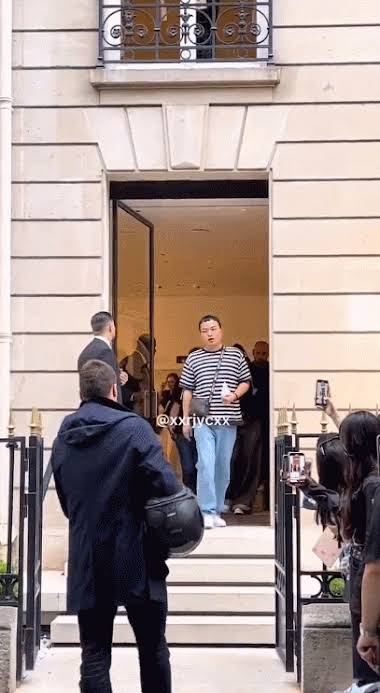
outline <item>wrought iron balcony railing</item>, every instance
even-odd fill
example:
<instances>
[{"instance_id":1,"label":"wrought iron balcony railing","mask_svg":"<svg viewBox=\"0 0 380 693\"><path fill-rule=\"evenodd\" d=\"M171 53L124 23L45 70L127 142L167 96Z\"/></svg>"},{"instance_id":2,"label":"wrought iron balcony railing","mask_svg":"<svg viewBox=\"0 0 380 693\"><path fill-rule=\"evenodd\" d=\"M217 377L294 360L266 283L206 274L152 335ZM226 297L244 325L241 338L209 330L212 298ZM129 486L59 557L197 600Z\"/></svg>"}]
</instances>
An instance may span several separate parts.
<instances>
[{"instance_id":1,"label":"wrought iron balcony railing","mask_svg":"<svg viewBox=\"0 0 380 693\"><path fill-rule=\"evenodd\" d=\"M140 62L207 62L223 61L227 62L246 61L268 62L272 57L272 0L99 0L99 62L103 65Z\"/></svg>"}]
</instances>

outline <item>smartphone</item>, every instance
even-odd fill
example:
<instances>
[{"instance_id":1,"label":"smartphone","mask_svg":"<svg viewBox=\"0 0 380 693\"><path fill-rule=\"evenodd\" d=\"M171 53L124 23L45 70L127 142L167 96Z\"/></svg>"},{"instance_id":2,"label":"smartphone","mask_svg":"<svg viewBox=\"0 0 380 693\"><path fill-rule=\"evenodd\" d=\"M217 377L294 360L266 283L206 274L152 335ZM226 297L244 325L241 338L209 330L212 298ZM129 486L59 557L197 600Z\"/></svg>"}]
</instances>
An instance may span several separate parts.
<instances>
[{"instance_id":1,"label":"smartphone","mask_svg":"<svg viewBox=\"0 0 380 693\"><path fill-rule=\"evenodd\" d=\"M321 408L325 408L327 404L327 400L330 396L330 388L328 380L317 380L316 384L315 399L315 405Z\"/></svg>"},{"instance_id":2,"label":"smartphone","mask_svg":"<svg viewBox=\"0 0 380 693\"><path fill-rule=\"evenodd\" d=\"M305 479L310 476L311 470L311 461L307 460L304 454L299 452L288 452L283 459L283 465L282 478L290 484L296 484L301 482Z\"/></svg>"}]
</instances>

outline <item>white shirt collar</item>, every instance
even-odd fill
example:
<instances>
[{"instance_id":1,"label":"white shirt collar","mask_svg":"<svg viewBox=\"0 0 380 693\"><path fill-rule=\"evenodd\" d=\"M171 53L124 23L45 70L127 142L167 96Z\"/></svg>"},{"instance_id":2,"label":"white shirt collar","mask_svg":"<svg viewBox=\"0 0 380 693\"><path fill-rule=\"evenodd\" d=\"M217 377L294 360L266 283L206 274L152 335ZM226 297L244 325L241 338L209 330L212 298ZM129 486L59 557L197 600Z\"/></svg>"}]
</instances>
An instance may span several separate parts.
<instances>
[{"instance_id":1,"label":"white shirt collar","mask_svg":"<svg viewBox=\"0 0 380 693\"><path fill-rule=\"evenodd\" d=\"M100 335L95 335L94 338L102 341L107 344L107 345L111 350L112 348L112 347L108 340L104 337Z\"/></svg>"}]
</instances>

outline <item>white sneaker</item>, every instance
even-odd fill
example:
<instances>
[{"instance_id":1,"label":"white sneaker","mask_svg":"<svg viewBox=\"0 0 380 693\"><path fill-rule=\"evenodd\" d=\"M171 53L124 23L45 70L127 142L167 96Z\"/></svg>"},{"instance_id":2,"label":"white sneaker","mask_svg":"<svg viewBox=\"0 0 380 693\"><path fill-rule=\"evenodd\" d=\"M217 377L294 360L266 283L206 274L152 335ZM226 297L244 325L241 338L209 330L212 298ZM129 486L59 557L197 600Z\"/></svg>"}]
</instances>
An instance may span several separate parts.
<instances>
[{"instance_id":1,"label":"white sneaker","mask_svg":"<svg viewBox=\"0 0 380 693\"><path fill-rule=\"evenodd\" d=\"M238 507L234 508L234 511L233 511L235 515L244 515L244 512L242 508Z\"/></svg>"},{"instance_id":2,"label":"white sneaker","mask_svg":"<svg viewBox=\"0 0 380 693\"><path fill-rule=\"evenodd\" d=\"M203 515L204 523L204 528L207 529L213 529L214 527L214 516L208 513L204 513Z\"/></svg>"},{"instance_id":3,"label":"white sneaker","mask_svg":"<svg viewBox=\"0 0 380 693\"><path fill-rule=\"evenodd\" d=\"M226 527L226 521L218 515L215 515L213 518L213 526L216 528L222 528Z\"/></svg>"},{"instance_id":4,"label":"white sneaker","mask_svg":"<svg viewBox=\"0 0 380 693\"><path fill-rule=\"evenodd\" d=\"M348 688L343 691L334 691L334 693L375 693L380 690L379 683L375 682L376 683L370 683L360 687L355 683L354 683Z\"/></svg>"}]
</instances>

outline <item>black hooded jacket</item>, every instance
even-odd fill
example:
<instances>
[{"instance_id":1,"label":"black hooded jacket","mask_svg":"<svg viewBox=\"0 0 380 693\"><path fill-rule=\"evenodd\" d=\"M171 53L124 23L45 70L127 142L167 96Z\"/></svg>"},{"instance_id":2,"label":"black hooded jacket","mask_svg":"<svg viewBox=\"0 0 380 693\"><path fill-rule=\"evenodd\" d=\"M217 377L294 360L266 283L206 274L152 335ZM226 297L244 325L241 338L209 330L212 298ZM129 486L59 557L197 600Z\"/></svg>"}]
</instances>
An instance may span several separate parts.
<instances>
[{"instance_id":1,"label":"black hooded jacket","mask_svg":"<svg viewBox=\"0 0 380 693\"><path fill-rule=\"evenodd\" d=\"M124 604L131 598L149 595L154 599L165 599L165 579L167 571L162 550L158 547L148 546L144 533L144 505L148 498L171 495L179 489L178 482L170 466L164 459L160 442L149 424L140 417L127 411L120 405L107 399L99 399L83 403L78 410L64 419L54 443L51 459L57 492L63 512L69 520L69 553L68 608L72 613L93 608L101 603Z\"/></svg>"}]
</instances>

